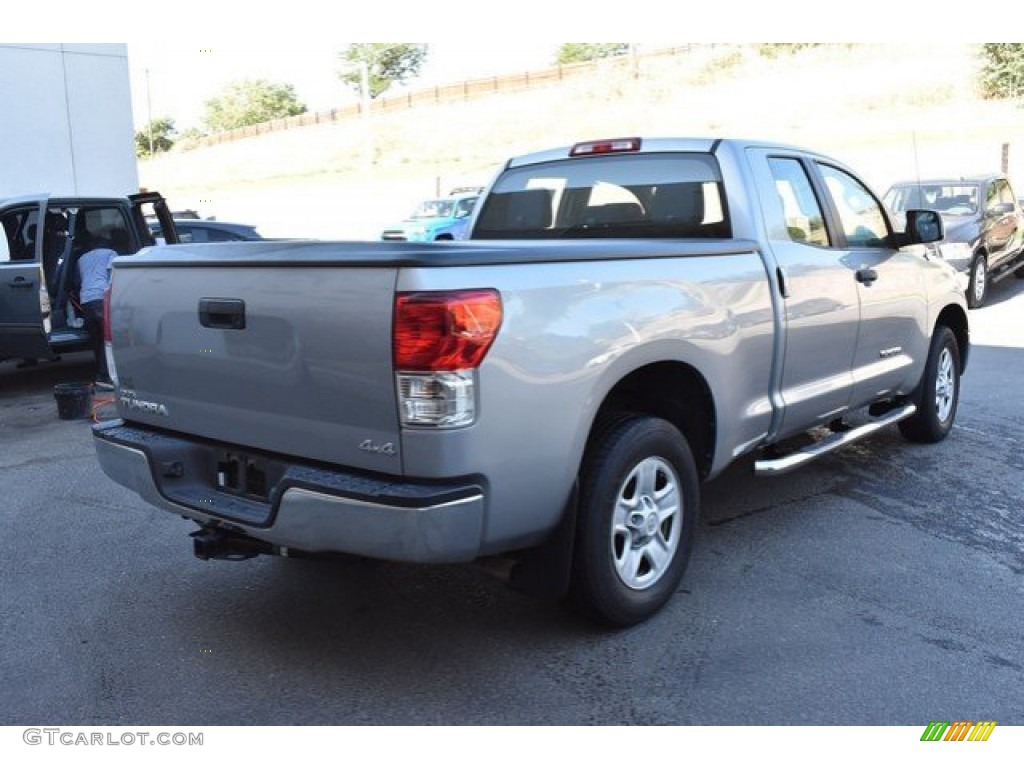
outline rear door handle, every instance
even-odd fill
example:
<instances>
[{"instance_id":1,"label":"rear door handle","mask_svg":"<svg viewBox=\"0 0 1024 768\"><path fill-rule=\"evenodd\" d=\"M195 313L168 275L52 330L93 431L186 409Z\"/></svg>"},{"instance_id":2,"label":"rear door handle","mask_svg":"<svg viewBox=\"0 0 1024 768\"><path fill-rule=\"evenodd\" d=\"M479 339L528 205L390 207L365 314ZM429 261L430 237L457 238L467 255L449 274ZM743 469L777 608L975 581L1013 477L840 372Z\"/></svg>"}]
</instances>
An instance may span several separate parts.
<instances>
[{"instance_id":1,"label":"rear door handle","mask_svg":"<svg viewBox=\"0 0 1024 768\"><path fill-rule=\"evenodd\" d=\"M14 288L31 288L34 286L34 282L23 277L18 277L8 283L8 285Z\"/></svg>"},{"instance_id":2,"label":"rear door handle","mask_svg":"<svg viewBox=\"0 0 1024 768\"><path fill-rule=\"evenodd\" d=\"M199 319L202 326L213 329L224 329L239 330L246 328L245 305L244 300L236 299L212 298L200 298L198 308Z\"/></svg>"},{"instance_id":3,"label":"rear door handle","mask_svg":"<svg viewBox=\"0 0 1024 768\"><path fill-rule=\"evenodd\" d=\"M789 291L787 277L786 273L781 266L777 268L777 276L780 294L784 298L789 298Z\"/></svg>"},{"instance_id":4,"label":"rear door handle","mask_svg":"<svg viewBox=\"0 0 1024 768\"><path fill-rule=\"evenodd\" d=\"M856 271L856 279L860 282L866 285L870 285L879 278L877 271L871 268L863 267Z\"/></svg>"}]
</instances>

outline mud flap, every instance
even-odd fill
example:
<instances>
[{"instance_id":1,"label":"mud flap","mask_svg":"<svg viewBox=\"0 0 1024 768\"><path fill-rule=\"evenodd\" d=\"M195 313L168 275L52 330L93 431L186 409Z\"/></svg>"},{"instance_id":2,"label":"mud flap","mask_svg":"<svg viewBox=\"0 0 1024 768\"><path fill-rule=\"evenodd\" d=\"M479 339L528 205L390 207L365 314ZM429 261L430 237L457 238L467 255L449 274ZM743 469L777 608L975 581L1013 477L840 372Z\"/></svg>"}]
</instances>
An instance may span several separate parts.
<instances>
[{"instance_id":1,"label":"mud flap","mask_svg":"<svg viewBox=\"0 0 1024 768\"><path fill-rule=\"evenodd\" d=\"M509 575L509 587L528 596L546 599L559 599L567 595L571 577L577 512L578 486L574 484L559 525L544 543L533 549L526 551L518 558Z\"/></svg>"}]
</instances>

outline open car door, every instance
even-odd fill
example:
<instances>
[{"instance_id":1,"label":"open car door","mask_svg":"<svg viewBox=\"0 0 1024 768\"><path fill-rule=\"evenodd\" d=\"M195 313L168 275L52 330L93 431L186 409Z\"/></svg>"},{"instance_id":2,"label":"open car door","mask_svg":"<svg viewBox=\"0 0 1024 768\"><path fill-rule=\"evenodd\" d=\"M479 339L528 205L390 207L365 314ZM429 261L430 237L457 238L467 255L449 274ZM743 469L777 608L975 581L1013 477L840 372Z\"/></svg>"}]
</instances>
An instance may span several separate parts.
<instances>
[{"instance_id":1,"label":"open car door","mask_svg":"<svg viewBox=\"0 0 1024 768\"><path fill-rule=\"evenodd\" d=\"M49 344L50 322L50 301L42 264L43 232L48 196L30 196L6 200L0 208L0 318L0 359L22 357L27 358L48 357L52 354Z\"/></svg>"},{"instance_id":2,"label":"open car door","mask_svg":"<svg viewBox=\"0 0 1024 768\"><path fill-rule=\"evenodd\" d=\"M144 192L128 196L133 208L133 216L143 244L148 245L156 244L156 240L152 234L147 222L147 216L152 217L159 223L160 237L165 244L174 244L180 242L173 222L172 215L165 200L159 192Z\"/></svg>"}]
</instances>

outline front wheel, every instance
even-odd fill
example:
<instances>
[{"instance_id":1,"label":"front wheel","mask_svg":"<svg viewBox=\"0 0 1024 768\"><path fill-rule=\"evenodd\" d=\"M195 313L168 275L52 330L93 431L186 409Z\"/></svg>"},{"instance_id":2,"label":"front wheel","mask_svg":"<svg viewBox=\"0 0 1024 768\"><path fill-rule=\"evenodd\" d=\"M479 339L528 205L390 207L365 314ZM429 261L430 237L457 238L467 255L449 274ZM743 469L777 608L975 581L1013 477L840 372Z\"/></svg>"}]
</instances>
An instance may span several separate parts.
<instances>
[{"instance_id":1,"label":"front wheel","mask_svg":"<svg viewBox=\"0 0 1024 768\"><path fill-rule=\"evenodd\" d=\"M663 419L647 416L624 416L608 421L588 450L581 471L576 546L574 554L572 594L578 604L598 620L613 626L629 626L649 618L668 601L678 586L688 562L699 505L699 481L695 463L685 438L676 427Z\"/></svg>"},{"instance_id":2,"label":"front wheel","mask_svg":"<svg viewBox=\"0 0 1024 768\"><path fill-rule=\"evenodd\" d=\"M933 336L922 380L915 394L916 413L898 424L904 437L914 442L931 443L940 441L946 437L952 428L957 410L960 387L960 360L959 347L955 336L949 327L939 326Z\"/></svg>"},{"instance_id":3,"label":"front wheel","mask_svg":"<svg viewBox=\"0 0 1024 768\"><path fill-rule=\"evenodd\" d=\"M975 308L982 306L987 292L988 284L988 275L987 262L984 254L979 254L975 259L971 267L967 292L968 307Z\"/></svg>"}]
</instances>

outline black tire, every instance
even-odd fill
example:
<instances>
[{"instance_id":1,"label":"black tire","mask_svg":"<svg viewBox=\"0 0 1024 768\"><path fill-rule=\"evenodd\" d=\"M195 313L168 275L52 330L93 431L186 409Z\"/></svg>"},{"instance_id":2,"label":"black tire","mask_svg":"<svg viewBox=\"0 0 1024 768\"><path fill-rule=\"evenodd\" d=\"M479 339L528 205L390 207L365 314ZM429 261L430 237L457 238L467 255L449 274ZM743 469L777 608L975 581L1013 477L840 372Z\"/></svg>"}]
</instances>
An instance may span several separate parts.
<instances>
[{"instance_id":1,"label":"black tire","mask_svg":"<svg viewBox=\"0 0 1024 768\"><path fill-rule=\"evenodd\" d=\"M690 448L680 430L665 420L649 416L620 415L604 422L604 426L589 447L581 469L578 515L571 590L575 604L606 625L621 627L633 625L652 616L669 600L678 587L690 555L699 505L699 478Z\"/></svg>"},{"instance_id":2,"label":"black tire","mask_svg":"<svg viewBox=\"0 0 1024 768\"><path fill-rule=\"evenodd\" d=\"M989 278L986 259L984 254L978 254L971 265L966 293L968 308L977 308L982 306L988 291Z\"/></svg>"},{"instance_id":3,"label":"black tire","mask_svg":"<svg viewBox=\"0 0 1024 768\"><path fill-rule=\"evenodd\" d=\"M918 411L911 417L900 422L899 427L904 437L913 442L934 443L943 440L952 429L956 414L960 390L960 351L956 338L951 329L945 326L938 326L933 336L924 373L913 400Z\"/></svg>"}]
</instances>

